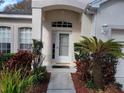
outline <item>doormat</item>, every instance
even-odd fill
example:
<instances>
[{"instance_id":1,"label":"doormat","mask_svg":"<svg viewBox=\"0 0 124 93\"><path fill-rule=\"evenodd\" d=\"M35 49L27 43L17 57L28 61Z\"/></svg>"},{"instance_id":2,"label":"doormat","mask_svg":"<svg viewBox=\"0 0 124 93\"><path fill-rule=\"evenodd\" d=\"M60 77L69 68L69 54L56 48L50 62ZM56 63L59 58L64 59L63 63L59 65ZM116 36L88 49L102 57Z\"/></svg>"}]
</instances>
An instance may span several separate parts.
<instances>
[{"instance_id":1,"label":"doormat","mask_svg":"<svg viewBox=\"0 0 124 93\"><path fill-rule=\"evenodd\" d=\"M63 66L53 65L52 68L71 68L68 66Z\"/></svg>"}]
</instances>

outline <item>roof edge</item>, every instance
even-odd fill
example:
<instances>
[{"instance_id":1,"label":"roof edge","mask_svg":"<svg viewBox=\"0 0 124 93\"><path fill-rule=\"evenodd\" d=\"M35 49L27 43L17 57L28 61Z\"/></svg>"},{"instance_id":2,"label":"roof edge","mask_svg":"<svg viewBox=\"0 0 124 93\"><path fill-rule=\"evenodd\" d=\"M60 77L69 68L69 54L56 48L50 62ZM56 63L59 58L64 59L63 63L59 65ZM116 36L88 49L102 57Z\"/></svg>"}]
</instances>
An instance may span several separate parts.
<instances>
[{"instance_id":1,"label":"roof edge","mask_svg":"<svg viewBox=\"0 0 124 93\"><path fill-rule=\"evenodd\" d=\"M96 12L99 7L100 9L101 4L105 3L106 2L110 0L95 0L91 2L90 2L85 9L85 12L88 14L93 14L93 16Z\"/></svg>"},{"instance_id":2,"label":"roof edge","mask_svg":"<svg viewBox=\"0 0 124 93\"><path fill-rule=\"evenodd\" d=\"M101 4L105 3L106 2L110 0L95 0L90 3L88 4L91 6L97 8L99 8Z\"/></svg>"},{"instance_id":3,"label":"roof edge","mask_svg":"<svg viewBox=\"0 0 124 93\"><path fill-rule=\"evenodd\" d=\"M32 15L22 15L10 14L0 14L0 18L13 18L17 19L15 18L22 19L32 19Z\"/></svg>"}]
</instances>

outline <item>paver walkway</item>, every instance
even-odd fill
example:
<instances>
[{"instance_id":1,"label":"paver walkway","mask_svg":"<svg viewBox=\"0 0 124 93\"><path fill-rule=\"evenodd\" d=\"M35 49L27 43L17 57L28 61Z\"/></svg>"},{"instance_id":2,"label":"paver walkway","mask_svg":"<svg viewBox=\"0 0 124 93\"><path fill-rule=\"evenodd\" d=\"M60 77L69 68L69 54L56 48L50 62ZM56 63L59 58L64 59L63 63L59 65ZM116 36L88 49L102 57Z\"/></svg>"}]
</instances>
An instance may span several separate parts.
<instances>
[{"instance_id":1,"label":"paver walkway","mask_svg":"<svg viewBox=\"0 0 124 93\"><path fill-rule=\"evenodd\" d=\"M68 72L53 72L51 73L50 84L49 82L47 93L76 93L75 90L71 76L72 75Z\"/></svg>"}]
</instances>

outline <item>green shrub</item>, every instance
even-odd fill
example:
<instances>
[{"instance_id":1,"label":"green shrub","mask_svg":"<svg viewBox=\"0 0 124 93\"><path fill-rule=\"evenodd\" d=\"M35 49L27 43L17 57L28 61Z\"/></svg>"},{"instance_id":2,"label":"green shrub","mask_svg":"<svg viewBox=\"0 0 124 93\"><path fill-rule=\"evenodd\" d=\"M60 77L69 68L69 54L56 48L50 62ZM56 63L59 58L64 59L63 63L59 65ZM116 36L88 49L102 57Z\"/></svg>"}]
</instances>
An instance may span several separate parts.
<instances>
[{"instance_id":1,"label":"green shrub","mask_svg":"<svg viewBox=\"0 0 124 93\"><path fill-rule=\"evenodd\" d=\"M21 72L21 70L16 70L10 71L6 69L5 69L1 71L0 76L0 93L24 93L27 87L32 84L32 82L33 76L22 77Z\"/></svg>"},{"instance_id":2,"label":"green shrub","mask_svg":"<svg viewBox=\"0 0 124 93\"><path fill-rule=\"evenodd\" d=\"M43 67L41 66L37 68L33 71L33 77L34 75L33 80L33 84L39 84L43 82L43 81L47 79L47 72L46 67Z\"/></svg>"},{"instance_id":3,"label":"green shrub","mask_svg":"<svg viewBox=\"0 0 124 93\"><path fill-rule=\"evenodd\" d=\"M6 54L1 54L0 57L0 62L4 62L8 60L16 54L14 53L4 53Z\"/></svg>"},{"instance_id":4,"label":"green shrub","mask_svg":"<svg viewBox=\"0 0 124 93\"><path fill-rule=\"evenodd\" d=\"M14 53L7 53L3 54L0 54L0 71L2 68L2 64L7 61L15 55Z\"/></svg>"},{"instance_id":5,"label":"green shrub","mask_svg":"<svg viewBox=\"0 0 124 93\"><path fill-rule=\"evenodd\" d=\"M117 86L117 88L122 89L123 87L123 85L118 82L114 84L116 85L114 86Z\"/></svg>"},{"instance_id":6,"label":"green shrub","mask_svg":"<svg viewBox=\"0 0 124 93\"><path fill-rule=\"evenodd\" d=\"M82 51L75 50L75 57L76 61L85 61L90 60L89 57L90 59L90 54L89 53L85 51L81 52ZM76 43L75 46L76 48Z\"/></svg>"},{"instance_id":7,"label":"green shrub","mask_svg":"<svg viewBox=\"0 0 124 93\"><path fill-rule=\"evenodd\" d=\"M86 83L88 84L86 84L88 88L95 89L99 89L98 86L96 86L92 80L91 80Z\"/></svg>"}]
</instances>

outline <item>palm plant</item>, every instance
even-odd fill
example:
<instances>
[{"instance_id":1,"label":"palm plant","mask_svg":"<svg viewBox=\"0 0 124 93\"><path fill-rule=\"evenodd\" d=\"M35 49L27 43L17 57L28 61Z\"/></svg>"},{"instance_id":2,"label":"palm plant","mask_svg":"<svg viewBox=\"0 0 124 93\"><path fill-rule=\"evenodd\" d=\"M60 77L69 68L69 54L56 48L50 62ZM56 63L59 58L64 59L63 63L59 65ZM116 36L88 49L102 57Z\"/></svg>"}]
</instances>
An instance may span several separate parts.
<instances>
[{"instance_id":1,"label":"palm plant","mask_svg":"<svg viewBox=\"0 0 124 93\"><path fill-rule=\"evenodd\" d=\"M114 41L114 39L111 39L107 41L103 42L102 40L98 39L95 37L90 38L84 37L82 38L85 39L77 43L75 43L75 50L76 52L83 51L81 52L85 51L91 53L89 54L93 54L98 55L95 57L99 57L100 56L108 53L113 55L119 58L123 56L124 55L121 50L122 47L123 49L123 45L118 42Z\"/></svg>"},{"instance_id":2,"label":"palm plant","mask_svg":"<svg viewBox=\"0 0 124 93\"><path fill-rule=\"evenodd\" d=\"M121 50L121 48L124 46L118 42L114 41L114 39L109 40L104 42L104 41L101 40L96 38L96 37L89 38L85 37L83 37L83 40L79 41L81 42L75 43L75 50L76 56L78 53L78 55L83 52L85 52L89 54L90 54L90 64L91 62L90 66L91 74L93 75L94 81L95 84L100 87L103 87L102 78L103 74L102 76L103 73L102 72L102 65L103 57L104 57L108 54L115 56L117 58L123 57L124 55Z\"/></svg>"}]
</instances>

